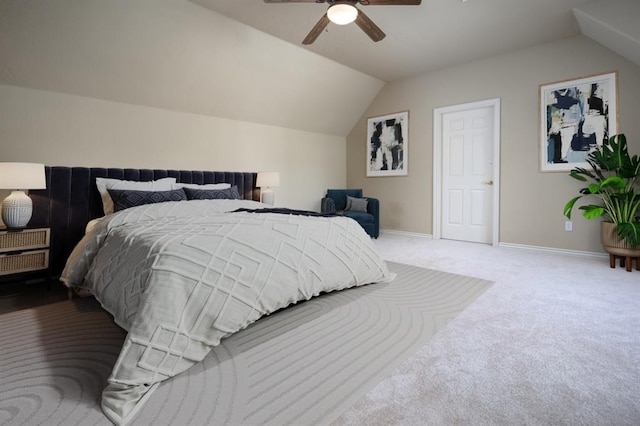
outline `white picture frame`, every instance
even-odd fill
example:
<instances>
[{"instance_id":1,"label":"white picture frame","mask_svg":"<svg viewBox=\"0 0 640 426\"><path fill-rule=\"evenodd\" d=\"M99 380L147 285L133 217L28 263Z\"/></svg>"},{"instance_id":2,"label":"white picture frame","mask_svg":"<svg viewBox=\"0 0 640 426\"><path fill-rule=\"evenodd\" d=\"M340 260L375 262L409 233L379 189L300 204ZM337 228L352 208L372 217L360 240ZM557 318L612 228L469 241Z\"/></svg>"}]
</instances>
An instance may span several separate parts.
<instances>
[{"instance_id":1,"label":"white picture frame","mask_svg":"<svg viewBox=\"0 0 640 426\"><path fill-rule=\"evenodd\" d=\"M589 167L585 160L589 152L603 144L617 132L617 71L574 79L540 85L539 90L540 137L539 144L539 166L541 172L566 172L576 167Z\"/></svg>"},{"instance_id":2,"label":"white picture frame","mask_svg":"<svg viewBox=\"0 0 640 426\"><path fill-rule=\"evenodd\" d=\"M369 118L367 120L366 163L366 177L408 176L408 151L409 139L408 135L409 127L409 111L402 111L400 112Z\"/></svg>"}]
</instances>

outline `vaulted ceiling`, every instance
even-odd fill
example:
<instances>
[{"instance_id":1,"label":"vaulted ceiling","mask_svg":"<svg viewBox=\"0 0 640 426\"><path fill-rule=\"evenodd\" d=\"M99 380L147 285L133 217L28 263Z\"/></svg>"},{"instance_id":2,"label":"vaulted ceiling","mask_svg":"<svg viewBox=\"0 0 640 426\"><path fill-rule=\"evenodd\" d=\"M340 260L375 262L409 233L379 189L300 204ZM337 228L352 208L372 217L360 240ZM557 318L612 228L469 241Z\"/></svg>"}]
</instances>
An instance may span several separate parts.
<instances>
[{"instance_id":1,"label":"vaulted ceiling","mask_svg":"<svg viewBox=\"0 0 640 426\"><path fill-rule=\"evenodd\" d=\"M582 33L640 66L640 2L635 0L615 0L611 1L601 1L589 3L574 9L574 14L579 24Z\"/></svg>"},{"instance_id":2,"label":"vaulted ceiling","mask_svg":"<svg viewBox=\"0 0 640 426\"><path fill-rule=\"evenodd\" d=\"M359 6L384 30L388 37L375 44L355 24L342 27L330 24L312 46L301 46L302 39L325 12L326 4L304 3L268 4L261 0L0 0L0 84L57 92L124 103L334 135L347 135L386 82L431 71L582 33L640 65L640 0L514 0L423 0L421 6Z\"/></svg>"},{"instance_id":3,"label":"vaulted ceiling","mask_svg":"<svg viewBox=\"0 0 640 426\"><path fill-rule=\"evenodd\" d=\"M196 3L238 21L384 81L390 81L431 71L579 34L581 28L592 38L610 48L600 37L612 38L611 29L623 36L612 42L616 47L624 42L631 45L624 48L640 55L640 2L633 0L547 0L424 0L420 6L359 6L388 36L376 44L354 24L341 26L331 23L312 45L302 46L301 41L325 12L327 3L300 2L266 3L262 0L190 0ZM573 14L580 17L580 27ZM582 23L588 21L589 29Z\"/></svg>"}]
</instances>

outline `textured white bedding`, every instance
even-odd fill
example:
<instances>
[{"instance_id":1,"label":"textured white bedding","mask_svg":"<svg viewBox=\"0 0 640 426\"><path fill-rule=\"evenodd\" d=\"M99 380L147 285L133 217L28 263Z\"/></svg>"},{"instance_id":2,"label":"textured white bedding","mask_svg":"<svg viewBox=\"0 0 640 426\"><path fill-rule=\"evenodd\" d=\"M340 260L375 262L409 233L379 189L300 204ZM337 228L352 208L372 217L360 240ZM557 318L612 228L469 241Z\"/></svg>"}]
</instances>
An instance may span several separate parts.
<instances>
[{"instance_id":1,"label":"textured white bedding","mask_svg":"<svg viewBox=\"0 0 640 426\"><path fill-rule=\"evenodd\" d=\"M252 201L230 200L201 200L154 204L131 208L106 217L94 226L73 251L61 278L68 286L85 288L91 291L119 325L129 332L103 394L102 406L106 415L116 424L127 424L159 383L187 369L201 360L223 338L247 326L266 314L325 292L394 279L377 253L369 237L354 220L344 217L327 218L263 213L226 213L241 207L253 209L265 206Z\"/></svg>"}]
</instances>

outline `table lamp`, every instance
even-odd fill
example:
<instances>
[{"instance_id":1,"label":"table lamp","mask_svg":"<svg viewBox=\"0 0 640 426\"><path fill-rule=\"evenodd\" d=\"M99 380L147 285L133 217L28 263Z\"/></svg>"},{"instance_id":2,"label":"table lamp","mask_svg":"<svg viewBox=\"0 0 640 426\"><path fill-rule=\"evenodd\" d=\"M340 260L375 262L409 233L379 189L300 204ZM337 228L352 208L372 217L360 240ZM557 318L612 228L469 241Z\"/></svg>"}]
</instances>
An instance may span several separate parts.
<instances>
[{"instance_id":1,"label":"table lamp","mask_svg":"<svg viewBox=\"0 0 640 426\"><path fill-rule=\"evenodd\" d=\"M261 201L266 204L274 205L274 193L270 188L274 187L278 187L280 183L280 179L279 172L266 172L262 171L258 173L256 186L261 188Z\"/></svg>"},{"instance_id":2,"label":"table lamp","mask_svg":"<svg viewBox=\"0 0 640 426\"><path fill-rule=\"evenodd\" d=\"M25 192L25 190L32 189L46 189L45 169L43 164L10 162L0 162L0 189L8 189L12 190L11 194L2 201L2 220L8 228L22 228L26 226L31 218L33 207L31 198Z\"/></svg>"}]
</instances>

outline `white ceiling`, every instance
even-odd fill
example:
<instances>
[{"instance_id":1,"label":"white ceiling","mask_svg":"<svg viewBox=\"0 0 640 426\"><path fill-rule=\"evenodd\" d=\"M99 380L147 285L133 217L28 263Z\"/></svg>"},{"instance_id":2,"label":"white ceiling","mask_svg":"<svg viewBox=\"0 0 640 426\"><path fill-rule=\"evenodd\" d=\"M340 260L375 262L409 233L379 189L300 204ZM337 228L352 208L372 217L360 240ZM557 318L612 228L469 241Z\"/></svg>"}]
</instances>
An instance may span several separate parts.
<instances>
[{"instance_id":1,"label":"white ceiling","mask_svg":"<svg viewBox=\"0 0 640 426\"><path fill-rule=\"evenodd\" d=\"M580 29L571 9L594 0L429 0L423 0L420 6L359 6L388 36L383 40L375 44L354 24L339 26L331 23L311 46L302 46L301 41L325 12L328 4L304 3L267 4L260 0L190 0L195 3L250 26L384 81L390 81L423 73L579 34Z\"/></svg>"}]
</instances>

